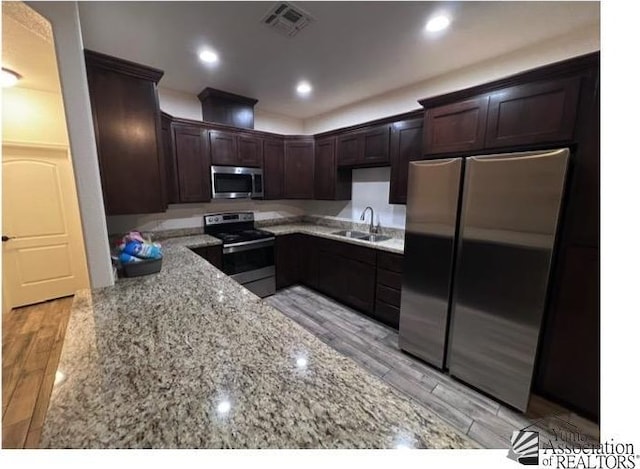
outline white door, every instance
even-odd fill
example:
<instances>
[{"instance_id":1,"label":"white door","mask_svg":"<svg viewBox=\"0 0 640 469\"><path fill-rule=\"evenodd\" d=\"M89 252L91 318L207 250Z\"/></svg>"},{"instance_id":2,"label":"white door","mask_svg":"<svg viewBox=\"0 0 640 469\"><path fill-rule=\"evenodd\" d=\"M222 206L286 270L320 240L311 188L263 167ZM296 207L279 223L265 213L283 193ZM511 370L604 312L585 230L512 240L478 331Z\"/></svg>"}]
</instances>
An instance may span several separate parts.
<instances>
[{"instance_id":1,"label":"white door","mask_svg":"<svg viewBox=\"0 0 640 469\"><path fill-rule=\"evenodd\" d=\"M3 255L3 289L11 308L74 294L76 290L88 287L88 278L75 184L67 147L3 143L2 149L3 189L2 237Z\"/></svg>"}]
</instances>

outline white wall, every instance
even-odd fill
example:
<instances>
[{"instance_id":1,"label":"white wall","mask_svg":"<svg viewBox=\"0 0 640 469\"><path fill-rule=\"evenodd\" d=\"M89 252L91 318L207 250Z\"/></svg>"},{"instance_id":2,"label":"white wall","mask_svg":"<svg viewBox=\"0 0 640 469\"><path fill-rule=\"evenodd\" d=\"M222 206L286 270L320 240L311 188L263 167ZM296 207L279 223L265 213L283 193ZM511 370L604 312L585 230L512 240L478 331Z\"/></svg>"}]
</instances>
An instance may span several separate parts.
<instances>
[{"instance_id":1,"label":"white wall","mask_svg":"<svg viewBox=\"0 0 640 469\"><path fill-rule=\"evenodd\" d=\"M158 91L160 106L161 110L175 117L178 117L202 121L202 109L201 104L196 95L159 86ZM257 107L254 113L254 129L262 131L271 132L288 135L303 134L303 120L274 113L263 111Z\"/></svg>"},{"instance_id":2,"label":"white wall","mask_svg":"<svg viewBox=\"0 0 640 469\"><path fill-rule=\"evenodd\" d=\"M84 60L82 39L77 4L76 2L27 2L28 5L37 11L51 22L54 38L71 150L89 271L92 288L114 285L112 270L95 140Z\"/></svg>"},{"instance_id":3,"label":"white wall","mask_svg":"<svg viewBox=\"0 0 640 469\"><path fill-rule=\"evenodd\" d=\"M386 93L304 120L304 134L312 134L357 124L421 108L418 100L470 87L508 76L516 73L573 57L600 50L600 30L598 26L591 26L551 40L550 40L474 65L438 76L419 83Z\"/></svg>"},{"instance_id":4,"label":"white wall","mask_svg":"<svg viewBox=\"0 0 640 469\"><path fill-rule=\"evenodd\" d=\"M64 118L64 108L61 94L18 87L2 89L2 124L3 140L11 141L62 145L66 146L69 144L68 140L66 122Z\"/></svg>"},{"instance_id":5,"label":"white wall","mask_svg":"<svg viewBox=\"0 0 640 469\"><path fill-rule=\"evenodd\" d=\"M287 135L297 135L304 134L303 120L290 117L274 113L263 111L256 107L254 117L254 129L269 132Z\"/></svg>"},{"instance_id":6,"label":"white wall","mask_svg":"<svg viewBox=\"0 0 640 469\"><path fill-rule=\"evenodd\" d=\"M382 226L399 228L404 229L406 211L404 205L393 205L388 203L390 179L390 167L378 168L357 169L352 171L352 201L307 201L305 207L307 214L335 217L344 220L354 220L358 221L365 207L370 205L374 210L375 214L374 225L379 221ZM369 223L369 213L365 220Z\"/></svg>"},{"instance_id":7,"label":"white wall","mask_svg":"<svg viewBox=\"0 0 640 469\"><path fill-rule=\"evenodd\" d=\"M133 230L146 231L156 231L189 228L201 228L203 224L203 214L230 211L250 211L254 212L256 220L290 217L304 215L304 201L254 201L253 200L233 200L219 201L208 203L171 205L166 212L156 214L120 215L107 217L107 222L109 234L118 234Z\"/></svg>"},{"instance_id":8,"label":"white wall","mask_svg":"<svg viewBox=\"0 0 640 469\"><path fill-rule=\"evenodd\" d=\"M196 95L158 86L158 97L161 110L175 117L197 120L202 121L202 111L201 104Z\"/></svg>"}]
</instances>

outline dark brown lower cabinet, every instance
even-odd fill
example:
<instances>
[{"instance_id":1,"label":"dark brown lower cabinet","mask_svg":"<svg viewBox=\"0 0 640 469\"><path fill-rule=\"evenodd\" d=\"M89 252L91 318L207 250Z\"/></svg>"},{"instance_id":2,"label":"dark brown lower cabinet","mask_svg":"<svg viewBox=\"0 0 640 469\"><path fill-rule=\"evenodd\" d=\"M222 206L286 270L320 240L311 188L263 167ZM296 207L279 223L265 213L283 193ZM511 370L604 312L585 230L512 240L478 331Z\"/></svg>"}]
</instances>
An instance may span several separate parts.
<instances>
[{"instance_id":1,"label":"dark brown lower cabinet","mask_svg":"<svg viewBox=\"0 0 640 469\"><path fill-rule=\"evenodd\" d=\"M378 251L377 256L376 304L373 317L378 320L397 329L399 326L400 304L402 283L402 271L403 257L402 255Z\"/></svg>"},{"instance_id":2,"label":"dark brown lower cabinet","mask_svg":"<svg viewBox=\"0 0 640 469\"><path fill-rule=\"evenodd\" d=\"M300 250L299 274L301 283L311 288L316 289L318 288L318 262L319 258L318 253L318 238L314 236L304 235L300 235L298 242L298 246Z\"/></svg>"},{"instance_id":3,"label":"dark brown lower cabinet","mask_svg":"<svg viewBox=\"0 0 640 469\"><path fill-rule=\"evenodd\" d=\"M380 321L393 327L398 328L399 315L401 280L402 255L396 255L345 242L335 241L310 235L294 234L276 237L276 288L281 289L300 283L327 295Z\"/></svg>"},{"instance_id":4,"label":"dark brown lower cabinet","mask_svg":"<svg viewBox=\"0 0 640 469\"><path fill-rule=\"evenodd\" d=\"M276 281L276 289L282 289L293 285L300 282L300 261L299 263L301 240L301 235L297 234L276 236L275 253Z\"/></svg>"},{"instance_id":5,"label":"dark brown lower cabinet","mask_svg":"<svg viewBox=\"0 0 640 469\"><path fill-rule=\"evenodd\" d=\"M369 314L373 314L375 301L376 251L372 249L353 245L348 243L322 239L318 239L318 290L349 306Z\"/></svg>"},{"instance_id":6,"label":"dark brown lower cabinet","mask_svg":"<svg viewBox=\"0 0 640 469\"><path fill-rule=\"evenodd\" d=\"M208 246L196 248L192 248L191 250L198 255L206 260L210 263L217 268L222 269L222 245L217 245L215 246Z\"/></svg>"},{"instance_id":7,"label":"dark brown lower cabinet","mask_svg":"<svg viewBox=\"0 0 640 469\"><path fill-rule=\"evenodd\" d=\"M599 420L600 408L600 275L600 257L598 248L573 246L567 249L566 258L559 260L564 266L555 282L553 307L549 310L539 354L537 375L534 384L534 391L577 409L590 418Z\"/></svg>"}]
</instances>

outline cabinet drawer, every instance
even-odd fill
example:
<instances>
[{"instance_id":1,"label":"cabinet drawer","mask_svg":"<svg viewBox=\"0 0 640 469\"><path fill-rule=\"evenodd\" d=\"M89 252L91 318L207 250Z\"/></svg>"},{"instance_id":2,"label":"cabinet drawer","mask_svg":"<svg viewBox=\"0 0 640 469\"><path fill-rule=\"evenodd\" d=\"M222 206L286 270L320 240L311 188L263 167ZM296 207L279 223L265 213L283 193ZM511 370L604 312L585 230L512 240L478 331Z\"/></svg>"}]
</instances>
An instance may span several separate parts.
<instances>
[{"instance_id":1,"label":"cabinet drawer","mask_svg":"<svg viewBox=\"0 0 640 469\"><path fill-rule=\"evenodd\" d=\"M394 272L378 268L377 273L377 283L395 289L400 290L402 285L402 274L398 272Z\"/></svg>"},{"instance_id":2,"label":"cabinet drawer","mask_svg":"<svg viewBox=\"0 0 640 469\"><path fill-rule=\"evenodd\" d=\"M376 300L381 301L388 304L393 306L400 307L400 300L401 294L400 290L391 288L380 284L378 284L376 291Z\"/></svg>"},{"instance_id":3,"label":"cabinet drawer","mask_svg":"<svg viewBox=\"0 0 640 469\"><path fill-rule=\"evenodd\" d=\"M399 325L400 308L378 301L377 300L375 307L374 315L373 313L374 318L394 328L394 329L398 329Z\"/></svg>"},{"instance_id":4,"label":"cabinet drawer","mask_svg":"<svg viewBox=\"0 0 640 469\"><path fill-rule=\"evenodd\" d=\"M378 251L377 256L377 265L379 269L388 270L394 272L402 273L403 255L390 253L382 251Z\"/></svg>"}]
</instances>

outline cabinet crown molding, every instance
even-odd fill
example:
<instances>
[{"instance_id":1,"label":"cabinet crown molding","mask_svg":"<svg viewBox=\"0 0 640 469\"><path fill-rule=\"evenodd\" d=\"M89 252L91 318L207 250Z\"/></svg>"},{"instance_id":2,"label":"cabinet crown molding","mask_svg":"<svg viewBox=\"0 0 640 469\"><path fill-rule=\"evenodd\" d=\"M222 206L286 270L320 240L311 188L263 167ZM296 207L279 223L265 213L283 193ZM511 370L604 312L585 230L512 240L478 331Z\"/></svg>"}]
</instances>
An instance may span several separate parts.
<instances>
[{"instance_id":1,"label":"cabinet crown molding","mask_svg":"<svg viewBox=\"0 0 640 469\"><path fill-rule=\"evenodd\" d=\"M117 72L137 78L151 81L157 84L164 74L164 71L149 66L143 65L101 53L85 49L84 52L86 61L93 67L97 67L111 71Z\"/></svg>"}]
</instances>

